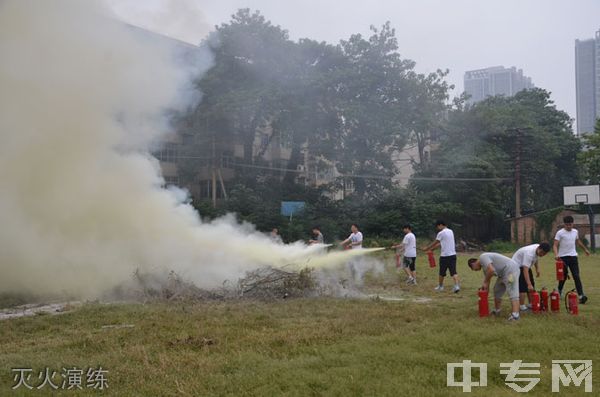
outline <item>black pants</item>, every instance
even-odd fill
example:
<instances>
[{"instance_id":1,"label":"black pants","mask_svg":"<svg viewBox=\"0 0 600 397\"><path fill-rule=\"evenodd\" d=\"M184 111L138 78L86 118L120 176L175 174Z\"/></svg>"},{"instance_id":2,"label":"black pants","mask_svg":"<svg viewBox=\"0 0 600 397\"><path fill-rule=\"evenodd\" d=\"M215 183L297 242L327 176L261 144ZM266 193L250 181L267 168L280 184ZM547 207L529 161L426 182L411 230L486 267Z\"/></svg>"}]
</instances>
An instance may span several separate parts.
<instances>
[{"instance_id":1,"label":"black pants","mask_svg":"<svg viewBox=\"0 0 600 397\"><path fill-rule=\"evenodd\" d=\"M439 271L439 276L444 277L446 276L448 270L450 272L450 276L452 276L452 277L457 274L456 267L457 258L456 254L451 256L440 256L440 261L439 259L440 264Z\"/></svg>"},{"instance_id":2,"label":"black pants","mask_svg":"<svg viewBox=\"0 0 600 397\"><path fill-rule=\"evenodd\" d=\"M578 257L576 256L565 256L560 258L565 263L564 272L564 280L560 281L559 280L558 289L561 294L564 286L566 282L568 274L568 269L570 269L572 277L573 278L578 295L584 295L583 291L583 287L581 281L579 272Z\"/></svg>"},{"instance_id":3,"label":"black pants","mask_svg":"<svg viewBox=\"0 0 600 397\"><path fill-rule=\"evenodd\" d=\"M521 267L520 266L519 287L519 292L522 293L527 293L529 292L527 283L525 279L524 272L527 271L529 275L530 281L533 287L535 288L535 280L531 268Z\"/></svg>"}]
</instances>

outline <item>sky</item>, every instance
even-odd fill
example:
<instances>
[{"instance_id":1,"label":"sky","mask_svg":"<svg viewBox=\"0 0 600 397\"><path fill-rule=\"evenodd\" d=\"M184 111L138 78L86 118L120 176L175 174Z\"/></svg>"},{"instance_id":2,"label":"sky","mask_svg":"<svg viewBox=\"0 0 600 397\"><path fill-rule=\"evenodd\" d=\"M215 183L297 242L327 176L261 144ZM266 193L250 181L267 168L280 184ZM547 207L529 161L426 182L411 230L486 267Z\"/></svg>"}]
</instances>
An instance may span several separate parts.
<instances>
[{"instance_id":1,"label":"sky","mask_svg":"<svg viewBox=\"0 0 600 397\"><path fill-rule=\"evenodd\" d=\"M575 39L591 39L600 28L600 0L370 0L175 0L109 0L118 15L129 22L196 44L216 25L229 21L232 14L239 8L258 10L271 22L288 30L292 39L306 38L333 43L357 33L368 35L370 25L380 26L389 20L396 30L401 56L416 61L416 72L426 73L441 69L449 69L448 81L456 86L453 96L459 95L463 88L463 76L465 71L500 65L520 69L539 87L550 91L558 108L568 112L573 119L576 113L574 49Z\"/></svg>"}]
</instances>

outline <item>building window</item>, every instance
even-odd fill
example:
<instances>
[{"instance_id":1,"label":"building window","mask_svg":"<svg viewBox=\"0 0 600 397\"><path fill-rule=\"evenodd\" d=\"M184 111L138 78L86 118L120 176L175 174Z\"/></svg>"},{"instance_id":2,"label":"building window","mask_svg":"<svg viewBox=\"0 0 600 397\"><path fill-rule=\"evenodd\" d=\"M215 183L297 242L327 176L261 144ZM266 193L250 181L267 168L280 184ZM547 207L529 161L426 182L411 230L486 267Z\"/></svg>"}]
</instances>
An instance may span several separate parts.
<instances>
[{"instance_id":1,"label":"building window","mask_svg":"<svg viewBox=\"0 0 600 397\"><path fill-rule=\"evenodd\" d=\"M170 142L164 145L160 150L155 153L155 156L159 161L173 163L177 161L178 153L178 144Z\"/></svg>"},{"instance_id":2,"label":"building window","mask_svg":"<svg viewBox=\"0 0 600 397\"><path fill-rule=\"evenodd\" d=\"M286 131L281 131L279 132L279 136L280 144L281 148L290 149L292 146L292 138L290 133Z\"/></svg>"},{"instance_id":3,"label":"building window","mask_svg":"<svg viewBox=\"0 0 600 397\"><path fill-rule=\"evenodd\" d=\"M166 176L167 177L164 177L166 186L173 185L179 185L179 178L176 176Z\"/></svg>"}]
</instances>

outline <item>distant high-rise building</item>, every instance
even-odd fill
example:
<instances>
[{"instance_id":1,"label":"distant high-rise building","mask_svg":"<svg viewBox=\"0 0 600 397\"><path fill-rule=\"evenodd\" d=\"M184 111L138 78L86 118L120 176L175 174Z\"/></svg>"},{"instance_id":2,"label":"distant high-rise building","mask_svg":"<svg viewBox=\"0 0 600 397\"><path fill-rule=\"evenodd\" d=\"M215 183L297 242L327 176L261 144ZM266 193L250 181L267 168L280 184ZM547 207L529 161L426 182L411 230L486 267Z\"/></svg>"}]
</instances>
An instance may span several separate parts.
<instances>
[{"instance_id":1,"label":"distant high-rise building","mask_svg":"<svg viewBox=\"0 0 600 397\"><path fill-rule=\"evenodd\" d=\"M464 79L464 90L470 97L466 102L472 104L481 101L490 96L502 95L507 96L511 96L524 89L530 89L534 87L531 78L524 76L522 70L514 67L508 68L499 66L465 72Z\"/></svg>"},{"instance_id":2,"label":"distant high-rise building","mask_svg":"<svg viewBox=\"0 0 600 397\"><path fill-rule=\"evenodd\" d=\"M600 116L600 30L595 33L595 38L584 40L575 40L575 47L576 88L576 108L577 134L579 135L593 131L596 119Z\"/></svg>"}]
</instances>

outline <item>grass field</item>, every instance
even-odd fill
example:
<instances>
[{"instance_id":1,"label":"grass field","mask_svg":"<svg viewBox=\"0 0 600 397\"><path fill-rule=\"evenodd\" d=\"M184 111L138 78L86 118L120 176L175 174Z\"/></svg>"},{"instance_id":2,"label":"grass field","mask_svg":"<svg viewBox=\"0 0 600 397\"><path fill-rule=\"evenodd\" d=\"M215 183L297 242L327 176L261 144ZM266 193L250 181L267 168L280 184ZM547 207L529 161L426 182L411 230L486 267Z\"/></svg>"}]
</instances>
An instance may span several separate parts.
<instances>
[{"instance_id":1,"label":"grass field","mask_svg":"<svg viewBox=\"0 0 600 397\"><path fill-rule=\"evenodd\" d=\"M0 395L29 395L194 396L329 396L444 396L463 395L462 389L446 387L446 363L467 360L488 363L488 387L473 388L471 395L506 396L517 394L506 385L498 363L516 360L541 364L541 381L528 395L551 395L551 364L553 359L600 359L600 265L598 256L580 257L584 286L590 299L577 317L566 314L561 306L561 314L525 314L518 323L507 323L508 302L504 302L504 312L501 318L478 318L476 291L481 283L481 273L468 270L465 256L459 257L459 268L463 281L461 294L452 294L450 287L441 293L433 293L437 277L435 271L426 267L426 257L418 258L419 286L406 287L394 270L392 255L387 255L385 273L370 277L364 286L367 293L407 298L401 301L374 299L340 299L324 298L283 300L275 302L191 302L140 304L109 304L89 303L62 315L48 315L0 321ZM59 372L63 368L100 368L107 369L108 389L101 393L84 387L82 391L53 390L48 387L29 391L22 387L12 392L13 368L33 368L35 373L30 382L37 384L37 374L47 368ZM548 255L541 262L542 274L536 285L555 286L553 259ZM581 387L571 385L555 395L587 395ZM594 370L594 393L600 392L600 370ZM102 326L131 324L126 328ZM414 298L432 298L416 302Z\"/></svg>"}]
</instances>

